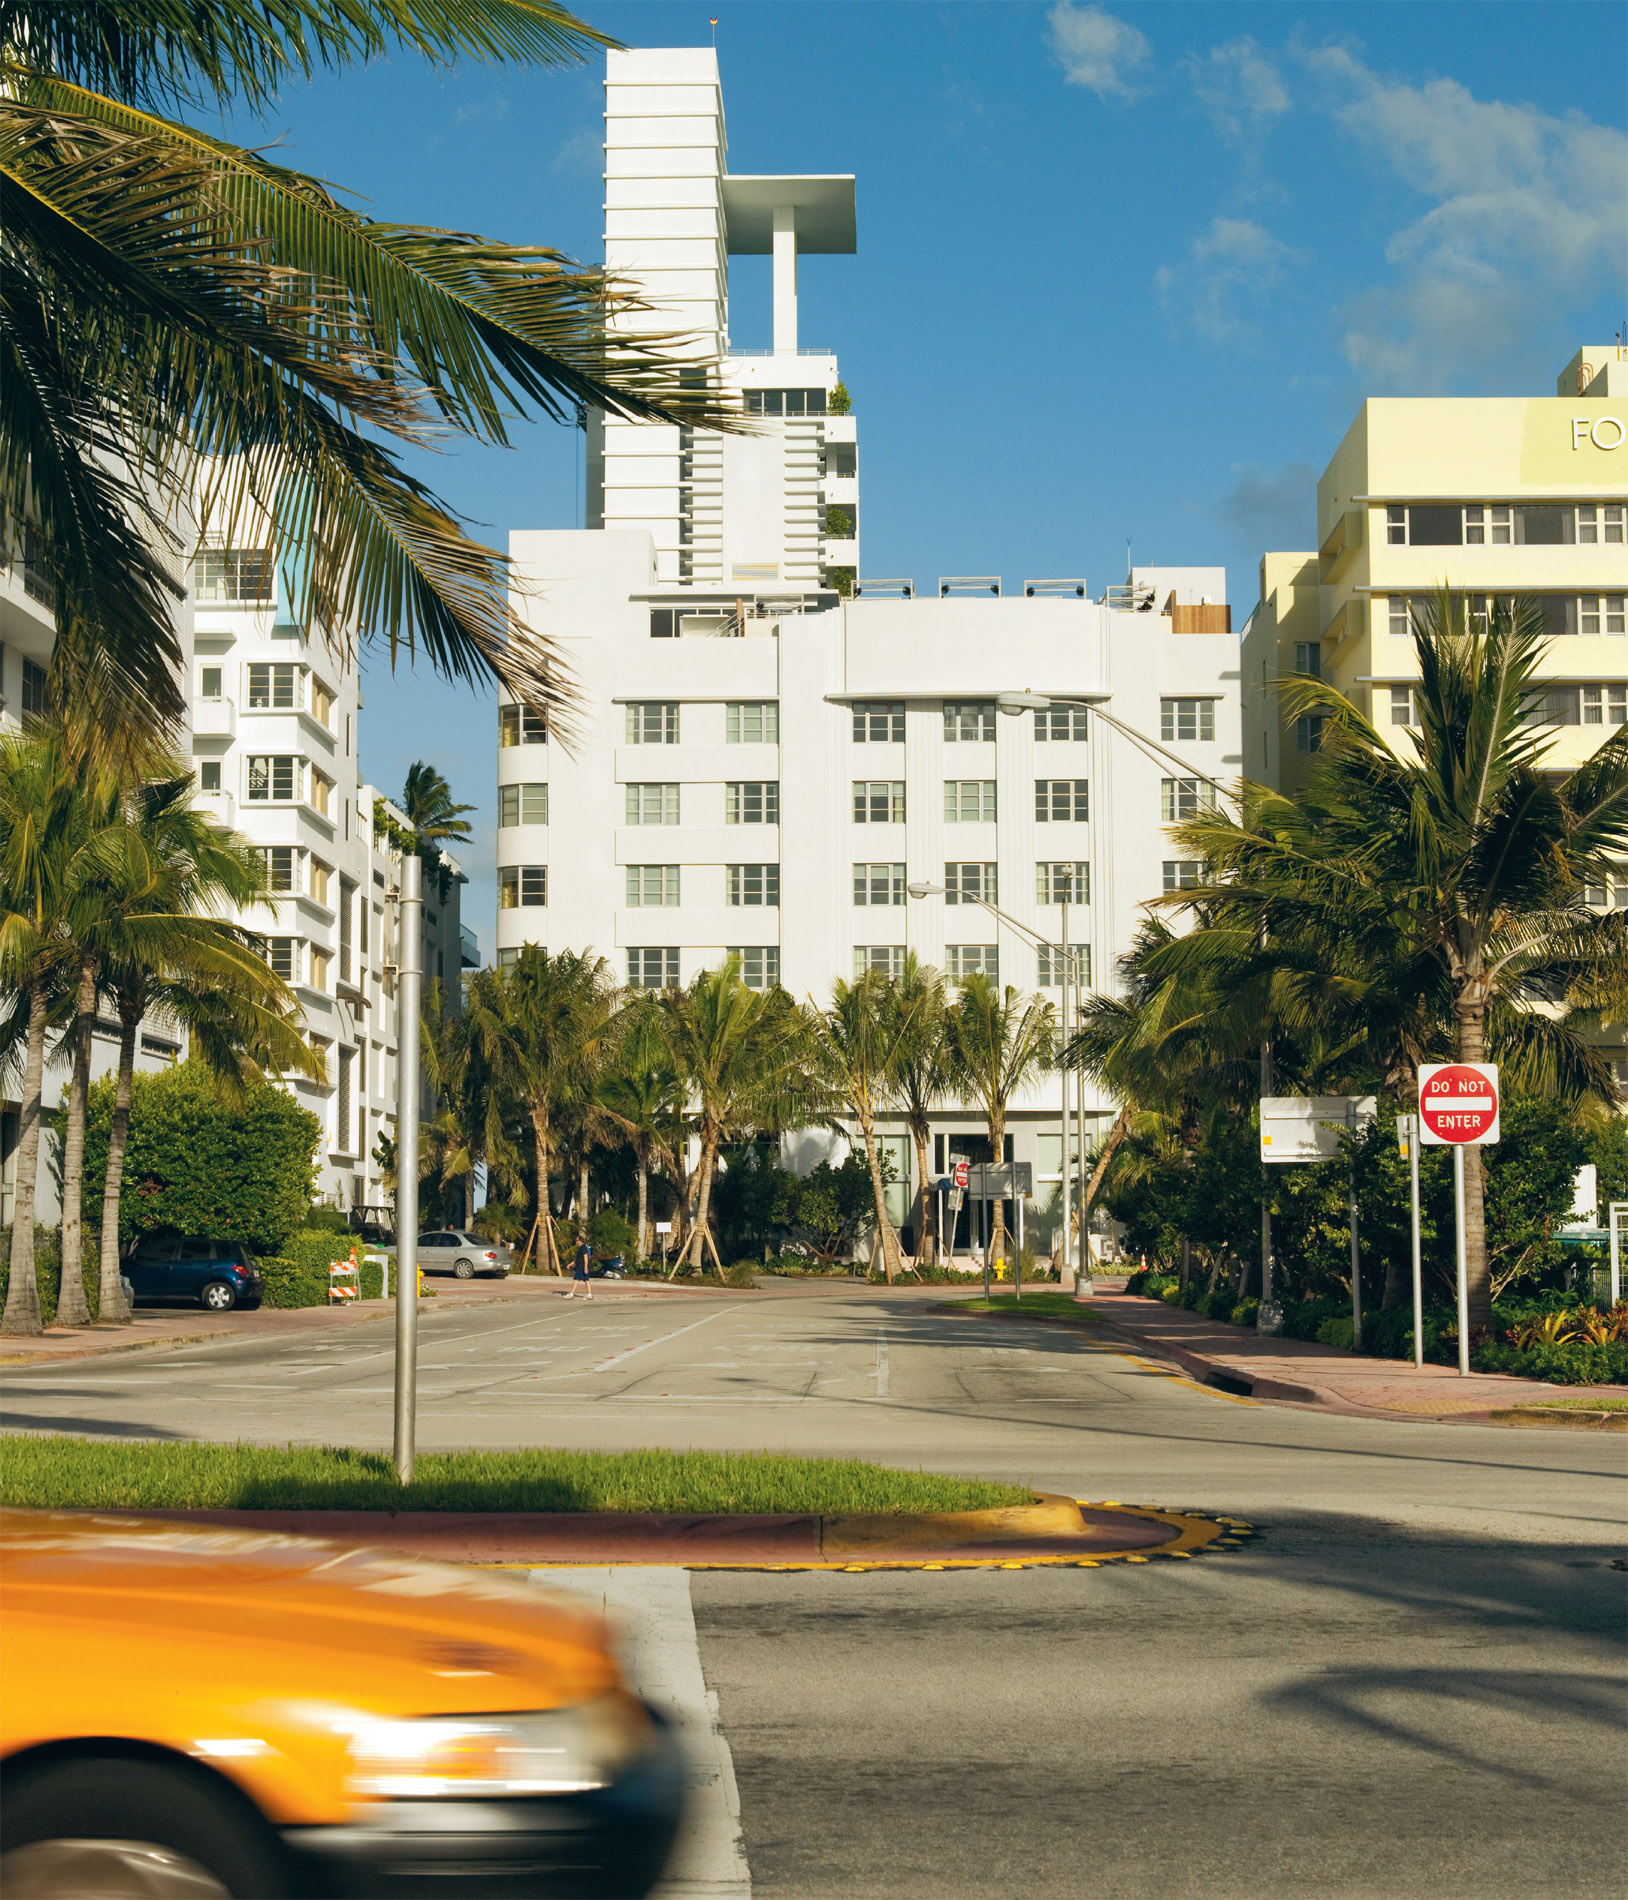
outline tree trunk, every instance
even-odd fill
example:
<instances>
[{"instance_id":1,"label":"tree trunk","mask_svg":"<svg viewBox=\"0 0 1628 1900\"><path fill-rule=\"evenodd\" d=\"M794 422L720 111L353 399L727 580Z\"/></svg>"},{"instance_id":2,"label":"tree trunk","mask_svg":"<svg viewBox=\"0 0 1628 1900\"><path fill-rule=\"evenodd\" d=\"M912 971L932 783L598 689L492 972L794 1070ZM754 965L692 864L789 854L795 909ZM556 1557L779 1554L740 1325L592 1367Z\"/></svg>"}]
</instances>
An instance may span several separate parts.
<instances>
[{"instance_id":1,"label":"tree trunk","mask_svg":"<svg viewBox=\"0 0 1628 1900\"><path fill-rule=\"evenodd\" d=\"M928 1137L926 1131L914 1126L912 1130L917 1162L918 1202L916 1225L918 1265L937 1265L936 1197L928 1182Z\"/></svg>"},{"instance_id":2,"label":"tree trunk","mask_svg":"<svg viewBox=\"0 0 1628 1900\"><path fill-rule=\"evenodd\" d=\"M1004 1258L1004 1242L1006 1238L1004 1197L997 1197L992 1201L993 1214L991 1231L988 1243L988 1255L991 1265ZM991 1165L1000 1166L1004 1161L1004 1117L991 1116L988 1123L988 1136L992 1158Z\"/></svg>"},{"instance_id":3,"label":"tree trunk","mask_svg":"<svg viewBox=\"0 0 1628 1900\"><path fill-rule=\"evenodd\" d=\"M641 1147L636 1152L637 1186L638 1198L636 1252L640 1260L648 1259L650 1250L647 1244L648 1204L648 1158Z\"/></svg>"},{"instance_id":4,"label":"tree trunk","mask_svg":"<svg viewBox=\"0 0 1628 1900\"><path fill-rule=\"evenodd\" d=\"M99 1318L101 1323L129 1323L133 1316L124 1294L121 1271L120 1220L123 1175L128 1138L137 1034L142 1013L136 1005L120 1000L121 1039L101 1221Z\"/></svg>"},{"instance_id":5,"label":"tree trunk","mask_svg":"<svg viewBox=\"0 0 1628 1900\"><path fill-rule=\"evenodd\" d=\"M96 961L87 955L81 959L73 1022L70 1031L72 1055L70 1087L64 1136L62 1215L60 1241L60 1273L57 1318L58 1325L84 1327L91 1321L83 1283L83 1172L86 1108L96 994Z\"/></svg>"},{"instance_id":6,"label":"tree trunk","mask_svg":"<svg viewBox=\"0 0 1628 1900\"><path fill-rule=\"evenodd\" d=\"M35 1336L43 1331L35 1262L34 1223L39 1155L47 1001L46 985L40 978L29 985L30 998L25 1067L16 1158L16 1179L7 1295L0 1333L16 1336Z\"/></svg>"},{"instance_id":7,"label":"tree trunk","mask_svg":"<svg viewBox=\"0 0 1628 1900\"><path fill-rule=\"evenodd\" d=\"M551 1205L549 1195L549 1168L550 1150L548 1126L545 1116L534 1110L532 1117L537 1156L536 1169L537 1218L541 1224L542 1247L538 1250L540 1263L546 1258L556 1277L564 1277L554 1238Z\"/></svg>"},{"instance_id":8,"label":"tree trunk","mask_svg":"<svg viewBox=\"0 0 1628 1900\"><path fill-rule=\"evenodd\" d=\"M1486 1249L1484 1179L1480 1147L1474 1144L1465 1149L1464 1237L1469 1325L1472 1333L1493 1324L1490 1276ZM1459 1061L1478 1064L1485 1061L1485 1003L1466 990L1457 999Z\"/></svg>"},{"instance_id":9,"label":"tree trunk","mask_svg":"<svg viewBox=\"0 0 1628 1900\"><path fill-rule=\"evenodd\" d=\"M1115 1155L1129 1133L1130 1111L1128 1104L1119 1111L1098 1155L1093 1171L1083 1190L1078 1211L1080 1221L1083 1225Z\"/></svg>"},{"instance_id":10,"label":"tree trunk","mask_svg":"<svg viewBox=\"0 0 1628 1900\"><path fill-rule=\"evenodd\" d=\"M590 1175L588 1162L585 1152L579 1162L578 1175L578 1219L585 1230L591 1216L590 1199Z\"/></svg>"},{"instance_id":11,"label":"tree trunk","mask_svg":"<svg viewBox=\"0 0 1628 1900\"><path fill-rule=\"evenodd\" d=\"M869 1118L860 1117L860 1125L867 1163L872 1183L878 1234L881 1245L885 1279L891 1287L900 1268L901 1259L897 1238L890 1221L885 1202L885 1189L881 1175L873 1128Z\"/></svg>"},{"instance_id":12,"label":"tree trunk","mask_svg":"<svg viewBox=\"0 0 1628 1900\"><path fill-rule=\"evenodd\" d=\"M698 1200L692 1236L675 1265L674 1272L687 1255L693 1251L695 1269L698 1275L704 1274L704 1246L709 1216L712 1179L717 1147L711 1135L703 1138L702 1152L698 1166Z\"/></svg>"}]
</instances>

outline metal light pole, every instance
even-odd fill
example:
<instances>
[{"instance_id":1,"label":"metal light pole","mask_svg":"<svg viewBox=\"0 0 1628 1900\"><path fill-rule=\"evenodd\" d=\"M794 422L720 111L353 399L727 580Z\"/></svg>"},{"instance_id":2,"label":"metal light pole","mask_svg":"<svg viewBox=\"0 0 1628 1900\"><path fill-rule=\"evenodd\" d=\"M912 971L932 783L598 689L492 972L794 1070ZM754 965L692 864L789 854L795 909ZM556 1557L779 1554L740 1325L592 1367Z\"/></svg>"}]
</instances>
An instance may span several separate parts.
<instances>
[{"instance_id":1,"label":"metal light pole","mask_svg":"<svg viewBox=\"0 0 1628 1900\"><path fill-rule=\"evenodd\" d=\"M394 1465L401 1484L412 1482L415 1461L418 1292L417 1266L422 904L422 864L415 851L402 852L397 927L397 1032L398 1054L396 1227L397 1231L397 1283L394 1406Z\"/></svg>"},{"instance_id":2,"label":"metal light pole","mask_svg":"<svg viewBox=\"0 0 1628 1900\"><path fill-rule=\"evenodd\" d=\"M1066 1062L1060 1062L1061 1086L1060 1208L1062 1236L1062 1258L1067 1268L1072 1251L1070 1229L1071 1190L1069 1090L1069 1072ZM1066 1049L1069 1035L1072 959L1069 949L1069 904L1065 897L1062 906L1062 934L1064 953L1061 976L1062 1045ZM1077 1273L1068 1276L1077 1280Z\"/></svg>"},{"instance_id":3,"label":"metal light pole","mask_svg":"<svg viewBox=\"0 0 1628 1900\"><path fill-rule=\"evenodd\" d=\"M1355 1137L1357 1126L1356 1108L1354 1101L1348 1106L1347 1112L1352 1144L1348 1151L1348 1178L1351 1280L1353 1300L1353 1349L1360 1352L1362 1341L1362 1317L1358 1228L1358 1206L1355 1173Z\"/></svg>"},{"instance_id":4,"label":"metal light pole","mask_svg":"<svg viewBox=\"0 0 1628 1900\"><path fill-rule=\"evenodd\" d=\"M1453 1149L1456 1229L1456 1260L1459 1366L1460 1376L1469 1376L1469 1325L1465 1217L1465 1203L1466 1199L1464 1149L1463 1143L1455 1142Z\"/></svg>"},{"instance_id":5,"label":"metal light pole","mask_svg":"<svg viewBox=\"0 0 1628 1900\"><path fill-rule=\"evenodd\" d=\"M1412 1238L1412 1283L1414 1322L1414 1361L1417 1369L1423 1370L1422 1303L1422 1262L1420 1206L1419 1159L1420 1135L1417 1115L1409 1115L1400 1118L1406 1129L1410 1167L1410 1186Z\"/></svg>"}]
</instances>

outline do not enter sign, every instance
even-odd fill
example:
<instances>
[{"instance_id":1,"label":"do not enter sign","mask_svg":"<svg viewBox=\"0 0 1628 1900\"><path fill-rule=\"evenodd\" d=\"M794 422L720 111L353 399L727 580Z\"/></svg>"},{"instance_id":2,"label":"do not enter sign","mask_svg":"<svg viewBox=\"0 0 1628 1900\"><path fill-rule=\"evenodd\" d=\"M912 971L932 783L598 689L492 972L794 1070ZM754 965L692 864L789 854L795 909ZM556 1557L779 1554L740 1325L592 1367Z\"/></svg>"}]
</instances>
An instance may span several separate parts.
<instances>
[{"instance_id":1,"label":"do not enter sign","mask_svg":"<svg viewBox=\"0 0 1628 1900\"><path fill-rule=\"evenodd\" d=\"M965 1190L968 1184L969 1172L969 1163L964 1159L956 1162L953 1173L954 1185L959 1190Z\"/></svg>"},{"instance_id":2,"label":"do not enter sign","mask_svg":"<svg viewBox=\"0 0 1628 1900\"><path fill-rule=\"evenodd\" d=\"M1419 1109L1421 1141L1426 1145L1476 1145L1496 1143L1499 1139L1498 1073L1496 1064L1453 1064L1422 1066L1419 1072Z\"/></svg>"}]
</instances>

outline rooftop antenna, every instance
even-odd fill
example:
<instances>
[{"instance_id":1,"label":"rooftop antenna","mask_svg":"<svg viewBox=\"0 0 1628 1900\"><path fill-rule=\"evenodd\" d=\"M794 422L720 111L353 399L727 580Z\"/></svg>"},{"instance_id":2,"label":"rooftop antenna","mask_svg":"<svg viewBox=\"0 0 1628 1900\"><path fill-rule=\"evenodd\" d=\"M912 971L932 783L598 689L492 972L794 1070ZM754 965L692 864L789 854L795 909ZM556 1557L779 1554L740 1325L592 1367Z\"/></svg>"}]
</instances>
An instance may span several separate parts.
<instances>
[{"instance_id":1,"label":"rooftop antenna","mask_svg":"<svg viewBox=\"0 0 1628 1900\"><path fill-rule=\"evenodd\" d=\"M716 45L716 32L718 21L717 17L710 17L709 21L712 37L712 44L715 51Z\"/></svg>"}]
</instances>

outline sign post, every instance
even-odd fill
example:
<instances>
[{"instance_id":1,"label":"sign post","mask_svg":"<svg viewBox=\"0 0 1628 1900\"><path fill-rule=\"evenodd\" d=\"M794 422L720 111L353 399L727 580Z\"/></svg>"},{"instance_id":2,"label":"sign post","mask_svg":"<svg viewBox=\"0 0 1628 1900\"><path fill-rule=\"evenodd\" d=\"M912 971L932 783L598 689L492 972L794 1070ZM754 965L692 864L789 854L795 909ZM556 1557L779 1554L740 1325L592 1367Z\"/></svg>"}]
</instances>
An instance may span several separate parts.
<instances>
[{"instance_id":1,"label":"sign post","mask_svg":"<svg viewBox=\"0 0 1628 1900\"><path fill-rule=\"evenodd\" d=\"M1412 1283L1414 1318L1414 1360L1416 1369L1423 1369L1422 1308L1422 1266L1419 1177L1419 1140L1417 1116L1398 1116L1398 1132L1401 1147L1410 1164L1411 1229L1412 1241Z\"/></svg>"},{"instance_id":2,"label":"sign post","mask_svg":"<svg viewBox=\"0 0 1628 1900\"><path fill-rule=\"evenodd\" d=\"M1341 1126L1353 1137L1377 1118L1377 1100L1375 1096L1262 1097L1260 1101L1260 1137L1262 1162L1276 1164L1337 1160ZM1361 1347L1361 1302L1356 1191L1353 1154L1349 1182L1349 1206L1354 1346ZM1263 1246L1268 1245L1265 1218L1263 1211Z\"/></svg>"},{"instance_id":3,"label":"sign post","mask_svg":"<svg viewBox=\"0 0 1628 1900\"><path fill-rule=\"evenodd\" d=\"M1610 1255L1610 1295L1612 1308L1621 1301L1620 1226L1622 1218L1628 1215L1628 1203L1614 1202L1609 1205Z\"/></svg>"},{"instance_id":4,"label":"sign post","mask_svg":"<svg viewBox=\"0 0 1628 1900\"><path fill-rule=\"evenodd\" d=\"M1460 1376L1469 1376L1469 1329L1465 1208L1464 1150L1467 1146L1496 1144L1500 1137L1498 1075L1497 1065L1456 1063L1421 1066L1419 1073L1419 1138L1427 1145L1450 1145L1454 1150L1454 1169L1459 1366Z\"/></svg>"}]
</instances>

